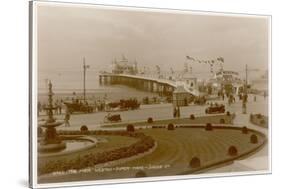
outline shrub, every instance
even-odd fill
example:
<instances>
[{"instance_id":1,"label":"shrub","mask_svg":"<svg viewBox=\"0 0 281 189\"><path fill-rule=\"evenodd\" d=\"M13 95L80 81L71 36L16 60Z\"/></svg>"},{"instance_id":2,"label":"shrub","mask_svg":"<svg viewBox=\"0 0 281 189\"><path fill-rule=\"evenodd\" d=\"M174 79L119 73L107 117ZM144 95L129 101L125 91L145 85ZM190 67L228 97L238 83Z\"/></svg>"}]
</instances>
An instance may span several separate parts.
<instances>
[{"instance_id":1,"label":"shrub","mask_svg":"<svg viewBox=\"0 0 281 189\"><path fill-rule=\"evenodd\" d=\"M207 123L205 127L206 132L207 131L209 131L213 130L213 127L211 123Z\"/></svg>"},{"instance_id":2,"label":"shrub","mask_svg":"<svg viewBox=\"0 0 281 189\"><path fill-rule=\"evenodd\" d=\"M191 114L190 117L191 120L194 120L195 118L194 114Z\"/></svg>"},{"instance_id":3,"label":"shrub","mask_svg":"<svg viewBox=\"0 0 281 189\"><path fill-rule=\"evenodd\" d=\"M130 132L134 132L135 130L134 126L132 124L128 124L130 125L127 125L127 131Z\"/></svg>"},{"instance_id":4,"label":"shrub","mask_svg":"<svg viewBox=\"0 0 281 189\"><path fill-rule=\"evenodd\" d=\"M237 149L235 146L230 146L228 150L228 154L231 156L236 156L238 154L238 150Z\"/></svg>"},{"instance_id":5,"label":"shrub","mask_svg":"<svg viewBox=\"0 0 281 189\"><path fill-rule=\"evenodd\" d=\"M142 170L141 170L137 172L135 176L135 177L139 178L140 177L146 177L147 176L145 172Z\"/></svg>"},{"instance_id":6,"label":"shrub","mask_svg":"<svg viewBox=\"0 0 281 189\"><path fill-rule=\"evenodd\" d=\"M229 111L227 111L226 115L229 116L231 115Z\"/></svg>"},{"instance_id":7,"label":"shrub","mask_svg":"<svg viewBox=\"0 0 281 189\"><path fill-rule=\"evenodd\" d=\"M225 124L225 119L220 119L220 124Z\"/></svg>"},{"instance_id":8,"label":"shrub","mask_svg":"<svg viewBox=\"0 0 281 189\"><path fill-rule=\"evenodd\" d=\"M248 134L248 129L245 125L242 129L242 133L244 134Z\"/></svg>"},{"instance_id":9,"label":"shrub","mask_svg":"<svg viewBox=\"0 0 281 189\"><path fill-rule=\"evenodd\" d=\"M257 114L257 118L260 119L262 118L262 115L261 114Z\"/></svg>"},{"instance_id":10,"label":"shrub","mask_svg":"<svg viewBox=\"0 0 281 189\"><path fill-rule=\"evenodd\" d=\"M201 166L201 163L199 158L198 157L194 157L190 160L189 165L191 168L197 168Z\"/></svg>"},{"instance_id":11,"label":"shrub","mask_svg":"<svg viewBox=\"0 0 281 189\"><path fill-rule=\"evenodd\" d=\"M257 135L253 134L252 134L250 138L250 142L253 144L254 144L258 143L258 139Z\"/></svg>"},{"instance_id":12,"label":"shrub","mask_svg":"<svg viewBox=\"0 0 281 189\"><path fill-rule=\"evenodd\" d=\"M170 123L168 125L168 130L174 130L174 124Z\"/></svg>"},{"instance_id":13,"label":"shrub","mask_svg":"<svg viewBox=\"0 0 281 189\"><path fill-rule=\"evenodd\" d=\"M86 125L82 125L80 129L81 133L82 131L83 133L88 131L88 127Z\"/></svg>"},{"instance_id":14,"label":"shrub","mask_svg":"<svg viewBox=\"0 0 281 189\"><path fill-rule=\"evenodd\" d=\"M153 123L153 119L154 118L150 117L147 119L147 123Z\"/></svg>"}]
</instances>

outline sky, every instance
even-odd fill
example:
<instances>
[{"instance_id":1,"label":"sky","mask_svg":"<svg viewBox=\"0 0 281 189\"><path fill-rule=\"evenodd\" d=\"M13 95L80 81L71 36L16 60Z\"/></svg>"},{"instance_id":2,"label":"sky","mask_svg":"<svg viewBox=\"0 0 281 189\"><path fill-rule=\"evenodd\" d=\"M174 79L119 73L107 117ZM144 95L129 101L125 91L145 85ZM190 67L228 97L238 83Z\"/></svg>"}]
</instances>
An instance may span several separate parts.
<instances>
[{"instance_id":1,"label":"sky","mask_svg":"<svg viewBox=\"0 0 281 189\"><path fill-rule=\"evenodd\" d=\"M140 9L136 10L109 8L104 9L92 6L66 6L63 4L54 5L50 4L41 4L38 8L38 68L39 73L46 74L56 72L67 74L74 70L81 70L84 56L87 64L91 66L89 72L99 71L109 69L113 60L121 58L122 54L132 61L137 60L139 67L145 66L155 70L156 64L160 66L162 70L169 70L171 66L175 71L179 70L183 70L187 55L193 57L204 60L213 59L221 56L225 59L224 68L228 70L232 70L242 72L248 63L248 68L266 70L268 63L268 27L269 22L267 17L245 16L230 16L210 14L203 14L188 12L180 12L176 13L171 11L166 12ZM210 70L209 66L190 62L194 72L207 72Z\"/></svg>"}]
</instances>

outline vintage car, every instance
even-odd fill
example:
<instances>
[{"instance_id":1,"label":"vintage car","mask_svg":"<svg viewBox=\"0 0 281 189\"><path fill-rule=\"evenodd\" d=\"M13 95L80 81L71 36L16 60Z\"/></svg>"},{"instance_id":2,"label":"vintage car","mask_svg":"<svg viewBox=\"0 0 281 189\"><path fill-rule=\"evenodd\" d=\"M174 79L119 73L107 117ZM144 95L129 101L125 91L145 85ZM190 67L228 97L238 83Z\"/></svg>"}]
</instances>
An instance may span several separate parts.
<instances>
[{"instance_id":1,"label":"vintage car","mask_svg":"<svg viewBox=\"0 0 281 189\"><path fill-rule=\"evenodd\" d=\"M71 114L75 112L90 113L92 113L94 109L94 108L86 103L82 103L77 101L78 102L64 102L64 103L67 108L67 109L69 112Z\"/></svg>"},{"instance_id":2,"label":"vintage car","mask_svg":"<svg viewBox=\"0 0 281 189\"><path fill-rule=\"evenodd\" d=\"M209 114L224 113L225 111L225 106L222 104L212 104L207 108L205 109L205 113L208 114Z\"/></svg>"},{"instance_id":3,"label":"vintage car","mask_svg":"<svg viewBox=\"0 0 281 189\"><path fill-rule=\"evenodd\" d=\"M121 121L121 117L120 114L112 114L114 115L109 114L104 117L104 122L117 122Z\"/></svg>"},{"instance_id":4,"label":"vintage car","mask_svg":"<svg viewBox=\"0 0 281 189\"><path fill-rule=\"evenodd\" d=\"M140 107L140 103L135 99L130 99L126 100L122 99L118 102L112 102L108 103L108 105L111 110L115 109L116 110L134 110L139 108Z\"/></svg>"}]
</instances>

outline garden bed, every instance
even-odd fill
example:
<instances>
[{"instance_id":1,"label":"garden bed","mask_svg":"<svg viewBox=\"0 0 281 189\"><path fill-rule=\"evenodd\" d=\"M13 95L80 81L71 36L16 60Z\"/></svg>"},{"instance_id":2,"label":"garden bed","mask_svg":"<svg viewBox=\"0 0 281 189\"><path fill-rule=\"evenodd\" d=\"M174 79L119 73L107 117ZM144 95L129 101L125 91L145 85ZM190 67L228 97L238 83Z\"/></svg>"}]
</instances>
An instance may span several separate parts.
<instances>
[{"instance_id":1,"label":"garden bed","mask_svg":"<svg viewBox=\"0 0 281 189\"><path fill-rule=\"evenodd\" d=\"M137 177L136 176L138 172L134 168L142 168L143 175L150 176L169 176L181 174L191 174L200 172L204 172L204 170L231 162L236 159L244 157L260 149L266 142L266 136L259 132L251 129L240 127L227 126L211 124L211 129L207 130L205 126L174 125L174 129L168 130L168 126L166 127L154 129L143 129L135 131L135 133L142 133L146 136L153 138L157 144L157 148L153 152L135 160L127 161L112 167L112 171L123 167L132 168L132 169L126 171L92 172L80 174L43 177L39 178L41 182L59 182L68 179L75 181L88 180L111 179ZM151 169L151 167L166 167L159 169ZM252 142L252 138L258 139ZM192 160L196 162L191 163Z\"/></svg>"}]
</instances>

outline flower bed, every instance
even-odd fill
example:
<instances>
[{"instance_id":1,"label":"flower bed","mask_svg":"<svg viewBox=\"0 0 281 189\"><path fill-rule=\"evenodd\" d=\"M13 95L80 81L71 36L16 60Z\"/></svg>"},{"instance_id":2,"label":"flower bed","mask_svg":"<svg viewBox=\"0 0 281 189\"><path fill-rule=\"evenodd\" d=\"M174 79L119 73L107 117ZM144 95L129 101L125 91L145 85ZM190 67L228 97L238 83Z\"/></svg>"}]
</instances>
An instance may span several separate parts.
<instances>
[{"instance_id":1,"label":"flower bed","mask_svg":"<svg viewBox=\"0 0 281 189\"><path fill-rule=\"evenodd\" d=\"M90 153L82 156L78 156L78 158L63 161L61 160L51 160L47 162L43 165L38 168L39 175L55 172L71 170L77 170L93 166L111 161L118 160L124 158L130 157L145 152L154 146L155 142L152 137L144 135L143 133L134 132L120 131L90 131L87 133L94 135L115 135L133 137L140 139L133 144L127 147L124 147L103 152L95 153L96 154ZM80 135L82 131L60 131L59 134L70 135L76 135L76 134Z\"/></svg>"}]
</instances>

